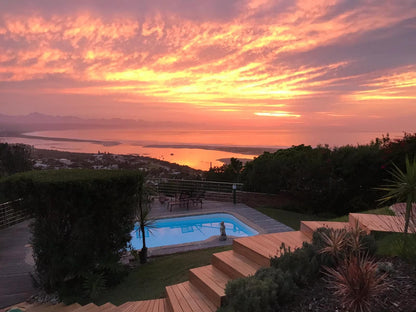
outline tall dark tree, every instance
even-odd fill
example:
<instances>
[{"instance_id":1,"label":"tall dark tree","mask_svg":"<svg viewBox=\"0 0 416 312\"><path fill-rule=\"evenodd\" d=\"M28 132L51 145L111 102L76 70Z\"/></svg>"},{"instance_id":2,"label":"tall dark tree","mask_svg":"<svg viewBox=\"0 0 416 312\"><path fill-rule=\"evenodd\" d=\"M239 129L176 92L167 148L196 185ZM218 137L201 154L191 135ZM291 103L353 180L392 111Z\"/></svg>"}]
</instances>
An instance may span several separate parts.
<instances>
[{"instance_id":1,"label":"tall dark tree","mask_svg":"<svg viewBox=\"0 0 416 312\"><path fill-rule=\"evenodd\" d=\"M15 173L31 170L32 164L30 160L32 152L32 147L26 145L20 144L16 144L0 143L0 177L5 176L11 175Z\"/></svg>"}]
</instances>

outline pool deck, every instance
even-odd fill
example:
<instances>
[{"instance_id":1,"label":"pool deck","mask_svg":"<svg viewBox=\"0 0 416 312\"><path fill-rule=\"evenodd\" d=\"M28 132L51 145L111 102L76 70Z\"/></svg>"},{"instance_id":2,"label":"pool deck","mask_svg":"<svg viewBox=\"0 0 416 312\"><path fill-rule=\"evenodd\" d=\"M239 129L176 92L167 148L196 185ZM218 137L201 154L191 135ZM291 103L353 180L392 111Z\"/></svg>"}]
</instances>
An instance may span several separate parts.
<instances>
[{"instance_id":1,"label":"pool deck","mask_svg":"<svg viewBox=\"0 0 416 312\"><path fill-rule=\"evenodd\" d=\"M19 302L24 301L38 291L33 287L31 275L34 269L34 265L31 248L29 242L31 235L28 226L31 221L25 221L5 229L0 230L0 308Z\"/></svg>"},{"instance_id":2,"label":"pool deck","mask_svg":"<svg viewBox=\"0 0 416 312\"><path fill-rule=\"evenodd\" d=\"M177 217L202 214L219 213L227 213L233 215L243 222L259 232L259 234L275 233L293 231L293 229L271 218L248 206L240 203L234 204L230 202L204 201L201 208L199 207L192 207L188 208L175 206L172 212L168 210L166 204L162 204L155 199L152 204L150 217L155 219ZM149 256L157 256L200 249L212 247L231 245L234 237L230 237L225 241L221 241L216 237L212 237L204 241L160 247L149 248Z\"/></svg>"}]
</instances>

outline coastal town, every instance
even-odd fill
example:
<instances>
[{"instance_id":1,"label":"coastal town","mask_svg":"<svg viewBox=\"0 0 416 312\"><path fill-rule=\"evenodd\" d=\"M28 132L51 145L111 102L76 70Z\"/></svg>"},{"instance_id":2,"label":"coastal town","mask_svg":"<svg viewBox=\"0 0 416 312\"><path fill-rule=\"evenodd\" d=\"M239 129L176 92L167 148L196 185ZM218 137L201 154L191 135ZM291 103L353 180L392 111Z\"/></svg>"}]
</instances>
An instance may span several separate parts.
<instances>
[{"instance_id":1,"label":"coastal town","mask_svg":"<svg viewBox=\"0 0 416 312\"><path fill-rule=\"evenodd\" d=\"M115 170L120 169L139 170L145 172L149 178L196 178L202 174L202 171L188 167L153 158L137 155L120 155L97 151L97 153L79 153L53 150L37 149L33 148L31 154L34 170L61 169L100 169Z\"/></svg>"}]
</instances>

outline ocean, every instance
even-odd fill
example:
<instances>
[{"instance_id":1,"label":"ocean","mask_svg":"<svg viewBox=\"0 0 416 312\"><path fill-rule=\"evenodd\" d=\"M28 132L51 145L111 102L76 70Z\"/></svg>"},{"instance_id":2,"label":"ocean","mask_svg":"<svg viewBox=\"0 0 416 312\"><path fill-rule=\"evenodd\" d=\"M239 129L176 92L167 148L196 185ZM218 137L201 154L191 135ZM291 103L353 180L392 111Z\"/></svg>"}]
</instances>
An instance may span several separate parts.
<instances>
[{"instance_id":1,"label":"ocean","mask_svg":"<svg viewBox=\"0 0 416 312\"><path fill-rule=\"evenodd\" d=\"M137 154L189 166L196 169L207 170L212 166L220 166L232 157L238 158L243 161L250 160L266 151L274 151L280 148L285 148L295 145L303 144L315 146L327 144L331 147L346 145L366 144L377 137L381 137L383 133L369 132L323 132L319 133L303 132L293 132L262 130L170 130L148 129L83 129L79 130L55 130L26 133L21 137L0 137L0 141L4 142L28 144L41 149L51 149L64 151L94 153L99 151L117 154ZM403 133L390 133L391 138L403 137Z\"/></svg>"}]
</instances>

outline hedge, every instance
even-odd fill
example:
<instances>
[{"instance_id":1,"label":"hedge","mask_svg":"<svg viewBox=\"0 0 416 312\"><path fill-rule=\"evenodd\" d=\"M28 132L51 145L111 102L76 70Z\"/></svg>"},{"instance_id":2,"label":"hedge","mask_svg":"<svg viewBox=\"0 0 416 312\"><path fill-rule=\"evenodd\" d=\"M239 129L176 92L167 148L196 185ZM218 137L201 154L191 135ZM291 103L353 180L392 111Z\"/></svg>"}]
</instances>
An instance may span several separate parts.
<instances>
[{"instance_id":1,"label":"hedge","mask_svg":"<svg viewBox=\"0 0 416 312\"><path fill-rule=\"evenodd\" d=\"M106 286L118 282L120 269L118 264L122 253L130 240L130 236L134 223L134 211L137 206L137 195L143 184L143 177L139 172L133 171L83 170L52 170L50 171L33 171L16 174L7 178L0 180L0 190L8 199L23 198L24 203L34 216L34 220L31 225L32 234L32 242L37 273L42 286L48 291L57 290L63 293L78 293L83 291L83 285L89 285L94 290L105 281Z\"/></svg>"}]
</instances>

